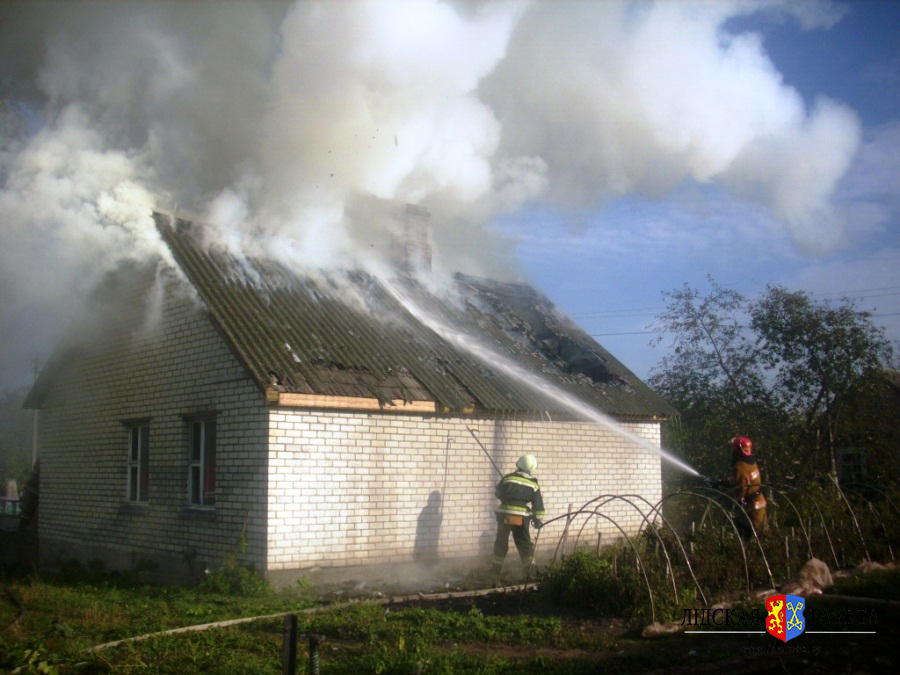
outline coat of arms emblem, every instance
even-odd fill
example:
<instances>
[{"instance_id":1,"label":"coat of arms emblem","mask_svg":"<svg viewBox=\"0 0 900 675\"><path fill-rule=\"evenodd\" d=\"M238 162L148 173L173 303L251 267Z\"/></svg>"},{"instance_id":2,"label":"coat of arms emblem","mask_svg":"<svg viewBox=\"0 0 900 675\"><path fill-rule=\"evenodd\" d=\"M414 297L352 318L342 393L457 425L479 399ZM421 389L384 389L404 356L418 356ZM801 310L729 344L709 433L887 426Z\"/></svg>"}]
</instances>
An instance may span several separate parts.
<instances>
[{"instance_id":1,"label":"coat of arms emblem","mask_svg":"<svg viewBox=\"0 0 900 675\"><path fill-rule=\"evenodd\" d=\"M776 595L766 598L766 607L768 614L766 620L766 629L768 633L784 642L788 641L800 635L805 630L805 623L803 612L805 601L803 597L792 595Z\"/></svg>"}]
</instances>

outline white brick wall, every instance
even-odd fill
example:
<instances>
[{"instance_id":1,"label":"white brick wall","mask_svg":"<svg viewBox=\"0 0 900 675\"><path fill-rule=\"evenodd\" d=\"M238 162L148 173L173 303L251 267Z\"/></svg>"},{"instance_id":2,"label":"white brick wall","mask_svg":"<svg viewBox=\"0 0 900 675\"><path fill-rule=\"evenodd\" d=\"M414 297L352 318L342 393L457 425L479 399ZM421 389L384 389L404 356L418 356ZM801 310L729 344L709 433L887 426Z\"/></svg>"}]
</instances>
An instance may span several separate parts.
<instances>
[{"instance_id":1,"label":"white brick wall","mask_svg":"<svg viewBox=\"0 0 900 675\"><path fill-rule=\"evenodd\" d=\"M443 559L489 556L495 533L493 488L499 476L466 427L471 427L503 472L513 471L516 459L526 451L538 457L538 471L549 519L605 494L638 494L654 504L660 497L660 456L593 424L509 421L275 409L270 414L270 470L267 568L274 571L320 566L399 563L439 556ZM611 500L599 510L629 533L635 532L643 516L623 500ZM594 516L582 533L582 543L593 544L599 530L606 540L620 535L614 524ZM626 425L628 429L658 448L659 424L647 423ZM545 547L555 547L564 526L564 518L540 533ZM586 519L577 519L569 544Z\"/></svg>"},{"instance_id":2,"label":"white brick wall","mask_svg":"<svg viewBox=\"0 0 900 675\"><path fill-rule=\"evenodd\" d=\"M169 278L166 284L167 307L156 325L146 326L146 289L138 284L128 292L127 308L106 316L89 350L69 357L57 372L40 415L39 444L41 463L40 541L42 558L46 563L56 558L104 558L110 567L130 567L144 559L156 561L168 577L178 577L216 566L239 547L243 530L249 552L239 558L263 568L265 547L266 439L264 399L204 313L187 296L182 282ZM185 416L215 412L217 423L217 502L214 519L185 517L194 514L188 507L188 434ZM150 419L150 498L146 508L131 512L122 508L126 501L127 434L124 420Z\"/></svg>"},{"instance_id":3,"label":"white brick wall","mask_svg":"<svg viewBox=\"0 0 900 675\"><path fill-rule=\"evenodd\" d=\"M246 551L237 558L268 571L406 562L420 559L489 556L495 532L493 487L499 477L466 427L471 427L504 473L513 470L516 459L526 451L535 454L549 518L604 494L639 494L653 503L660 498L660 457L603 428L585 423L496 420L377 413L327 412L265 407L264 398L207 317L187 295L183 282L170 278L166 283L165 308L157 324L147 327L147 289L138 285L129 291L128 311L118 311L95 323L91 350L64 359L42 408L39 440L42 465L40 535L42 557L104 558L110 567L130 567L145 559L157 561L170 579L220 565L246 541ZM196 518L188 506L188 441L186 417L215 412L217 423L217 502L213 518ZM150 499L145 509L125 509L127 437L124 421L150 419ZM623 500L612 500L601 511L630 533L639 525L642 516ZM619 531L606 519L594 518L583 531L582 542L594 543L599 529L607 541ZM658 423L625 425L633 432L658 447ZM564 523L560 520L541 533L542 546L555 546Z\"/></svg>"}]
</instances>

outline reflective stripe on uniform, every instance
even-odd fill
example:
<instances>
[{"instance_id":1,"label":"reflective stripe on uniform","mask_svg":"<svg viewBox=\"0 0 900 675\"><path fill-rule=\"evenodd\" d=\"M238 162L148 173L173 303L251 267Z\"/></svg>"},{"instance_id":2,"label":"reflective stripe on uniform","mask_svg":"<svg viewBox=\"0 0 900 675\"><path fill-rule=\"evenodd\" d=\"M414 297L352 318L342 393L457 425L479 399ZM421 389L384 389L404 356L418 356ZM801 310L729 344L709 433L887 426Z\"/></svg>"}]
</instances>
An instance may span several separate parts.
<instances>
[{"instance_id":1,"label":"reflective stripe on uniform","mask_svg":"<svg viewBox=\"0 0 900 675\"><path fill-rule=\"evenodd\" d=\"M540 489L539 485L536 481L528 479L523 476L513 474L505 477L504 476L503 483L516 483L531 488L536 491Z\"/></svg>"},{"instance_id":2,"label":"reflective stripe on uniform","mask_svg":"<svg viewBox=\"0 0 900 675\"><path fill-rule=\"evenodd\" d=\"M501 504L495 511L495 513L502 514L526 516L531 515L531 509L526 506L519 506L507 504Z\"/></svg>"},{"instance_id":3,"label":"reflective stripe on uniform","mask_svg":"<svg viewBox=\"0 0 900 675\"><path fill-rule=\"evenodd\" d=\"M534 515L540 517L544 515L544 508L539 485L536 479L529 474L518 471L504 476L495 488L495 495L501 502L494 512L501 515L510 515L528 517Z\"/></svg>"}]
</instances>

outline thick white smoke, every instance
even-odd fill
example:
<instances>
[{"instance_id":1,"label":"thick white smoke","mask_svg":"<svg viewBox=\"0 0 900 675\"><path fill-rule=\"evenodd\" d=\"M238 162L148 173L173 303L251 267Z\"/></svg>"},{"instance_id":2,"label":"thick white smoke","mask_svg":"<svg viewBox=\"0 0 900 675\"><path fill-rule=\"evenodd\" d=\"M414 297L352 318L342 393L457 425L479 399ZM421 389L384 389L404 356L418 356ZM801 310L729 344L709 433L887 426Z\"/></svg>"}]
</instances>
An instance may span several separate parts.
<instances>
[{"instance_id":1,"label":"thick white smoke","mask_svg":"<svg viewBox=\"0 0 900 675\"><path fill-rule=\"evenodd\" d=\"M822 225L835 184L846 171L860 140L859 124L854 113L834 101L824 101L807 112L799 93L784 84L763 49L759 35L730 35L722 29L727 19L763 5L756 3L661 2L653 3L536 3L520 22L506 58L482 84L483 95L501 120L504 138L497 156L539 156L547 165L547 197L563 207L588 206L611 196L638 193L661 197L685 180L720 184L741 197L764 202L792 231L800 245L814 250L834 243L839 224ZM806 8L805 21L811 21L811 5L792 3Z\"/></svg>"},{"instance_id":2,"label":"thick white smoke","mask_svg":"<svg viewBox=\"0 0 900 675\"><path fill-rule=\"evenodd\" d=\"M447 2L373 2L319 4L299 3L289 10L279 30L281 49L271 69L269 104L257 127L260 143L249 167L249 182L260 187L246 195L255 225L268 234L287 235L302 242L301 251L316 250L318 260L327 259L326 251L346 253L349 235L381 225L372 218L351 218L350 202L361 196L419 204L440 200L464 209L489 195L493 187L493 160L501 129L491 109L477 96L478 84L504 56L509 36L524 6L516 3L489 3L463 15Z\"/></svg>"},{"instance_id":3,"label":"thick white smoke","mask_svg":"<svg viewBox=\"0 0 900 675\"><path fill-rule=\"evenodd\" d=\"M373 203L415 203L430 210L436 261L443 268L497 275L490 221L540 199L574 211L622 194L662 197L685 180L713 184L770 208L805 249L822 250L839 239L842 227L829 202L859 143L859 123L854 113L835 101L821 100L811 111L781 79L756 35L729 33L728 19L759 11L790 13L805 27L825 27L839 18L830 4L807 2L490 2L419 0L275 3L277 2L6 2L0 8L0 225L3 229L0 312L5 372L23 356L8 345L22 342L21 317L28 312L57 315L117 261L159 252L149 213L151 205L199 215L215 223L220 242L238 251L260 246L307 265L341 265L394 224Z\"/></svg>"}]
</instances>

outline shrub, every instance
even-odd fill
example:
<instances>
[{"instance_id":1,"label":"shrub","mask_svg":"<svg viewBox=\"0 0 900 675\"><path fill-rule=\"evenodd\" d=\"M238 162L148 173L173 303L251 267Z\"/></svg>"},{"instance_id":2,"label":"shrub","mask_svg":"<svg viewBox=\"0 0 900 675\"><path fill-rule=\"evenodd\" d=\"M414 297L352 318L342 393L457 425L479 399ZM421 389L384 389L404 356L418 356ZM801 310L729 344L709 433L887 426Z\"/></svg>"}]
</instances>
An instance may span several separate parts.
<instances>
[{"instance_id":1,"label":"shrub","mask_svg":"<svg viewBox=\"0 0 900 675\"><path fill-rule=\"evenodd\" d=\"M645 613L649 607L646 596L646 589L639 578L640 572L631 564L618 564L615 558L610 555L601 556L590 552L577 551L558 562L551 565L541 572L541 589L555 604L592 610L602 616L619 616Z\"/></svg>"},{"instance_id":2,"label":"shrub","mask_svg":"<svg viewBox=\"0 0 900 675\"><path fill-rule=\"evenodd\" d=\"M270 590L269 583L264 577L258 574L251 568L243 566L229 560L224 567L207 575L199 585L198 588L202 593L248 597L266 595Z\"/></svg>"}]
</instances>

